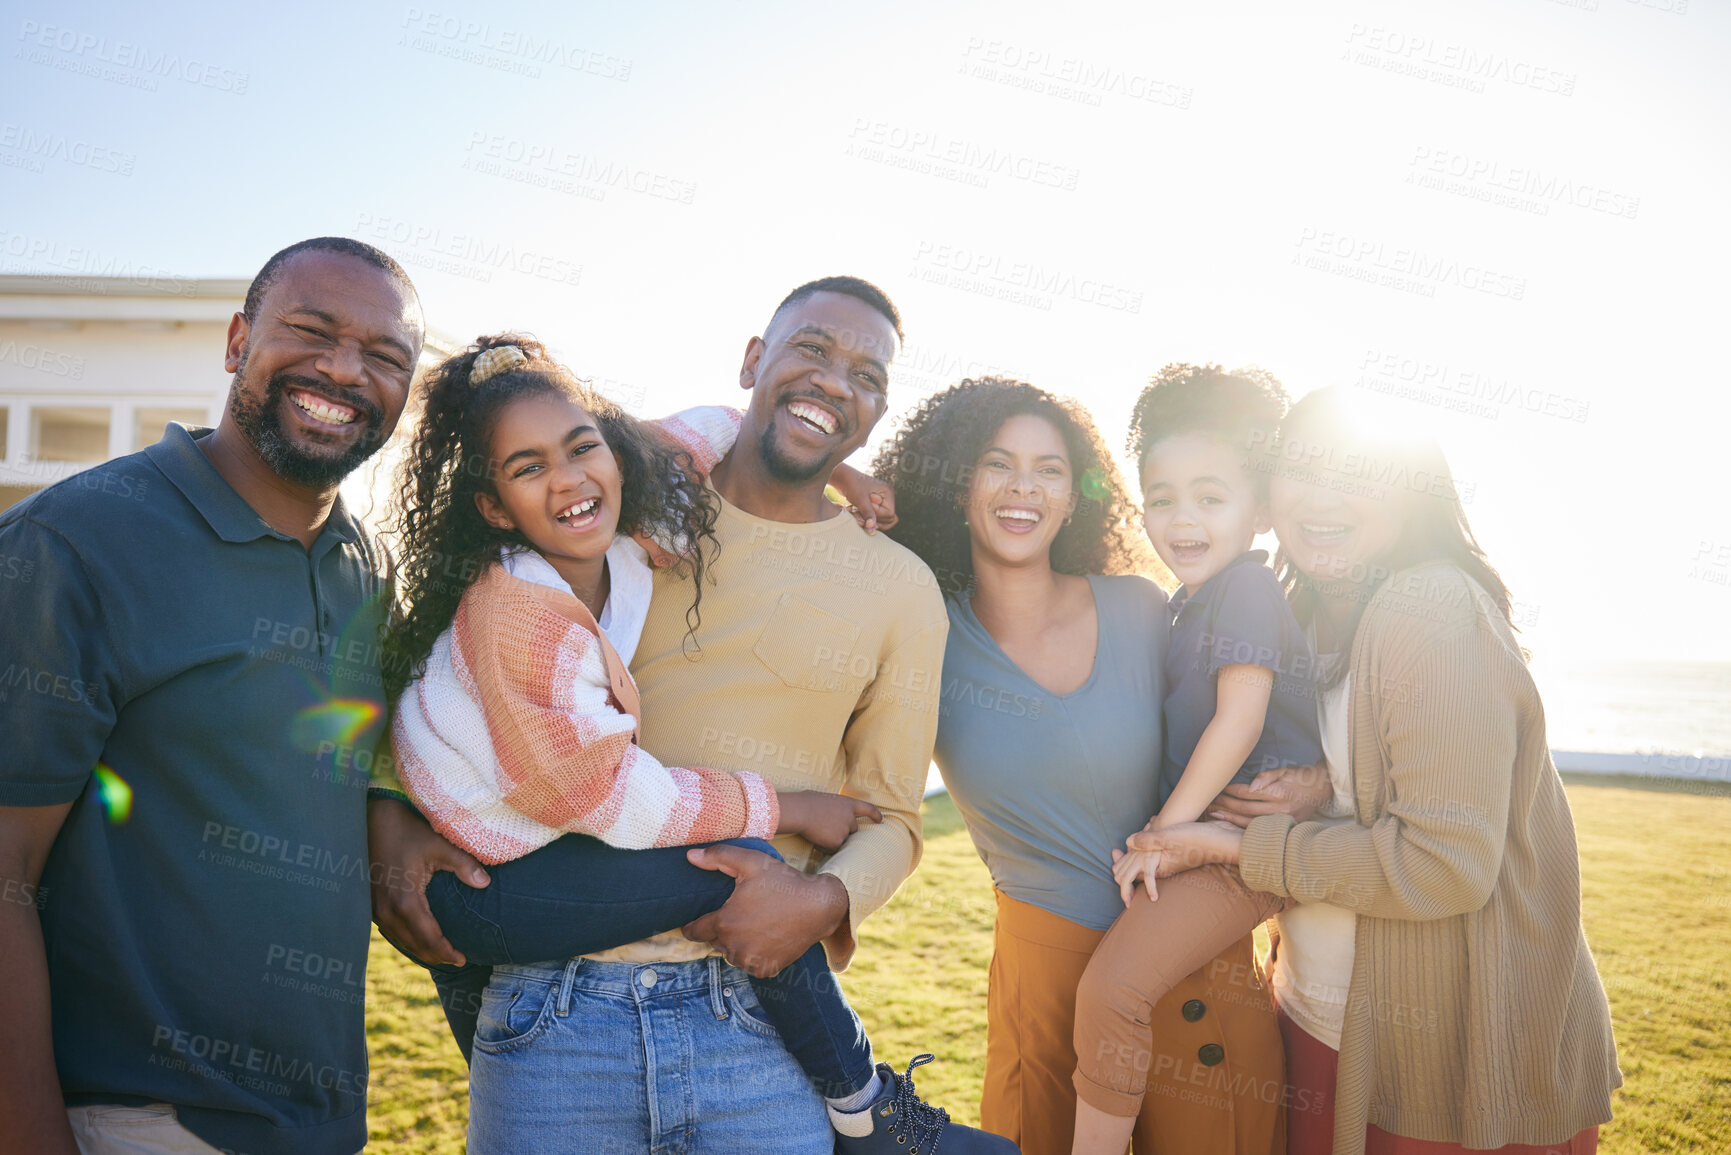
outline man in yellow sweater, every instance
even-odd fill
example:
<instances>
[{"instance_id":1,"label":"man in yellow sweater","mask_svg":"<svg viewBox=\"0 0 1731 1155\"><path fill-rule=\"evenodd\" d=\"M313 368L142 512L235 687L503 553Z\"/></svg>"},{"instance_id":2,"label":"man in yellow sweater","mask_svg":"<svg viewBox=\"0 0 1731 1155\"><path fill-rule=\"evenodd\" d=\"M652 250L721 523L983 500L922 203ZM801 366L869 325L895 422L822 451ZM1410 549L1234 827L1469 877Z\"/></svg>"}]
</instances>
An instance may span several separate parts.
<instances>
[{"instance_id":1,"label":"man in yellow sweater","mask_svg":"<svg viewBox=\"0 0 1731 1155\"><path fill-rule=\"evenodd\" d=\"M938 690L947 620L933 575L911 552L882 536L870 536L823 495L831 470L864 442L887 406L888 369L902 337L895 308L874 285L842 276L800 286L779 306L763 334L748 341L739 376L751 398L737 442L710 475L721 506L715 532L720 548L709 572L696 631L688 634L689 583L661 574L632 666L642 696L643 746L664 763L756 771L778 788L839 791L873 802L884 814L824 861L797 837L777 843L787 862L735 846L692 851L693 862L737 877L734 895L722 909L680 930L594 956L598 999L584 1002L592 1053L561 1057L573 1083L617 1085L620 1117L595 1126L622 1143L661 1143L682 1132L728 1147L766 1126L777 1151L829 1151L833 1136L812 1090L756 1052L749 1071L740 1066L748 1036L765 1030L726 982L722 958L756 973L775 973L820 941L838 969L852 958L858 924L887 901L917 864L921 847L919 809L936 729ZM475 868L398 804L381 802L372 816L377 921L393 939L427 961L458 961L433 924L420 889L388 883L450 868L475 886ZM655 987L684 986L695 973L713 975L719 1018L742 1031L737 1048L677 1025L646 998Z\"/></svg>"}]
</instances>

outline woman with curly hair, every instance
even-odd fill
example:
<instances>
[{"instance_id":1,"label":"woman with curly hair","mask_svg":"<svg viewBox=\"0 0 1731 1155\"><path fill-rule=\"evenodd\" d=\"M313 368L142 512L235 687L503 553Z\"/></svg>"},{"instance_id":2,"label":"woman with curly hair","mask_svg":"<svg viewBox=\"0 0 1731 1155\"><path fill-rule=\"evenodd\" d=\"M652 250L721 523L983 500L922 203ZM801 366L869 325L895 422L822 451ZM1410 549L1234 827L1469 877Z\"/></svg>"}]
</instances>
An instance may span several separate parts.
<instances>
[{"instance_id":1,"label":"woman with curly hair","mask_svg":"<svg viewBox=\"0 0 1731 1155\"><path fill-rule=\"evenodd\" d=\"M651 429L582 385L530 338L508 334L487 337L439 366L425 384L426 412L405 467L403 609L386 635L386 663L395 704L391 740L407 798L446 839L492 868L490 883L478 889L441 870L427 884L427 899L447 938L469 961L440 984L455 1035L472 1061L470 1151L524 1151L571 1126L577 1107L557 1084L558 1063L520 1044L539 1030L523 1008L552 1005L526 993L560 984L568 958L607 950L678 927L719 908L734 888L732 877L688 863L684 847L727 839L777 857L769 836L794 832L830 851L879 811L868 802L820 792L777 792L755 773L664 766L638 745L639 699L627 666L645 621L652 577L634 533L657 540L691 572L693 624L718 505L702 479L737 437L739 414L725 409L691 409ZM763 1013L844 1129L879 1097L889 1069L874 1064L869 1041L815 945L778 976L751 980ZM460 996L481 991L476 1021Z\"/></svg>"},{"instance_id":2,"label":"woman with curly hair","mask_svg":"<svg viewBox=\"0 0 1731 1155\"><path fill-rule=\"evenodd\" d=\"M988 1036L982 1126L1016 1140L1029 1155L1069 1153L1076 1114L1074 1023L1077 985L1094 949L1123 908L1110 854L1156 810L1163 739L1161 708L1170 614L1164 592L1143 575L1155 565L1133 521L1134 504L1090 416L1078 406L1023 382L990 378L964 381L924 401L876 458L874 472L894 485L898 521L889 534L928 562L945 592L950 620L935 759L995 884L997 913L988 995ZM1281 1044L1273 1013L1252 968L1247 935L1173 988L1152 1010L1159 1048L1124 1060L1146 1069L1149 1090L1134 1129L1134 1150L1270 1155L1283 1143Z\"/></svg>"}]
</instances>

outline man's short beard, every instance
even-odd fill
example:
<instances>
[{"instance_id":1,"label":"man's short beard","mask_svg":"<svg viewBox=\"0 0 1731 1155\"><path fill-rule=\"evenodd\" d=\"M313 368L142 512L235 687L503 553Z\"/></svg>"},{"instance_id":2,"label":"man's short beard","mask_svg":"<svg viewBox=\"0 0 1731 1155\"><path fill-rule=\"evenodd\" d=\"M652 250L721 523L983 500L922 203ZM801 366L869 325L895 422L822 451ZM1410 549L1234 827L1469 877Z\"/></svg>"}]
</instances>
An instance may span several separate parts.
<instances>
[{"instance_id":1,"label":"man's short beard","mask_svg":"<svg viewBox=\"0 0 1731 1155\"><path fill-rule=\"evenodd\" d=\"M821 458L809 463L797 461L784 453L776 440L775 428L772 424L765 427L760 434L759 443L760 456L770 477L779 482L790 484L804 484L825 473L829 465L826 459Z\"/></svg>"},{"instance_id":2,"label":"man's short beard","mask_svg":"<svg viewBox=\"0 0 1731 1155\"><path fill-rule=\"evenodd\" d=\"M360 437L335 457L312 453L294 443L283 429L282 405L293 403L286 400L286 391L302 382L295 374L283 372L273 375L265 384L262 398L254 398L242 385L247 363L244 356L231 382L229 408L236 425L271 470L286 481L313 489L324 489L336 485L382 447L379 429L383 416L377 406L362 398L349 398L344 402L358 411L355 420L363 424Z\"/></svg>"}]
</instances>

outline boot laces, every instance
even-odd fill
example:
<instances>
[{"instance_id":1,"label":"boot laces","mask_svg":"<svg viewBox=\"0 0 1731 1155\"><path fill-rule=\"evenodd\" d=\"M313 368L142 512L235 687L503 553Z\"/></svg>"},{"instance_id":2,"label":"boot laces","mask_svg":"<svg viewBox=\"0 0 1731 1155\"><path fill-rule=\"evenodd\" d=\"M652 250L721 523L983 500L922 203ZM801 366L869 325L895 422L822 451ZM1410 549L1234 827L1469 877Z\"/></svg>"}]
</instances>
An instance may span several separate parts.
<instances>
[{"instance_id":1,"label":"boot laces","mask_svg":"<svg viewBox=\"0 0 1731 1155\"><path fill-rule=\"evenodd\" d=\"M927 1053L915 1056L909 1064L905 1074L899 1079L894 1109L912 1145L909 1149L910 1154L934 1152L938 1138L949 1123L947 1111L925 1102L916 1094L912 1071L917 1067L934 1061L935 1055ZM931 1146L923 1146L929 1141Z\"/></svg>"}]
</instances>

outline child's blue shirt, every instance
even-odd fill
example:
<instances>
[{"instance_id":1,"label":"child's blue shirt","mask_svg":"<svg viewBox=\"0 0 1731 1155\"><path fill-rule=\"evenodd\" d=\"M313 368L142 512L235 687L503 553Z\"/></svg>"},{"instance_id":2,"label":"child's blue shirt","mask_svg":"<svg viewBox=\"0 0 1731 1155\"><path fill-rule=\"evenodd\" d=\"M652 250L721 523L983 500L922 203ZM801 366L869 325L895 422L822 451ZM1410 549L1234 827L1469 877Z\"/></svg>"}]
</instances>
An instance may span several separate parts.
<instances>
[{"instance_id":1,"label":"child's blue shirt","mask_svg":"<svg viewBox=\"0 0 1731 1155\"><path fill-rule=\"evenodd\" d=\"M1165 667L1166 696L1164 702L1165 751L1160 770L1160 804L1164 806L1216 711L1216 680L1221 667L1240 664L1262 666L1274 672L1275 679L1261 736L1232 781L1246 784L1262 771L1280 767L1313 765L1322 761L1314 683L1314 656L1262 551L1248 551L1192 592L1183 586L1170 602L1174 617Z\"/></svg>"}]
</instances>

